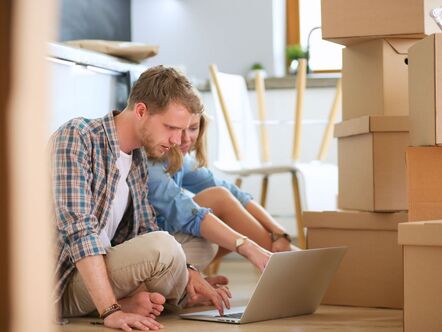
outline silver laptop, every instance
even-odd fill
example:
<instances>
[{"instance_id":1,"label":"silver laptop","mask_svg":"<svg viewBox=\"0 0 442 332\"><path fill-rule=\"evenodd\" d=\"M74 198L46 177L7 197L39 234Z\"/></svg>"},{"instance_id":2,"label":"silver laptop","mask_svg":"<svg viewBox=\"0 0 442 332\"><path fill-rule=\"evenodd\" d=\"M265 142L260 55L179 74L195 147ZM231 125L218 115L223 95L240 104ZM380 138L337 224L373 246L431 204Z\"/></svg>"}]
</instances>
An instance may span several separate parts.
<instances>
[{"instance_id":1,"label":"silver laptop","mask_svg":"<svg viewBox=\"0 0 442 332\"><path fill-rule=\"evenodd\" d=\"M277 253L272 255L256 286L251 298L246 306L226 309L223 316L220 316L217 310L181 314L180 317L186 319L210 321L238 324L309 314L313 313L319 305L346 251L346 247L336 247Z\"/></svg>"}]
</instances>

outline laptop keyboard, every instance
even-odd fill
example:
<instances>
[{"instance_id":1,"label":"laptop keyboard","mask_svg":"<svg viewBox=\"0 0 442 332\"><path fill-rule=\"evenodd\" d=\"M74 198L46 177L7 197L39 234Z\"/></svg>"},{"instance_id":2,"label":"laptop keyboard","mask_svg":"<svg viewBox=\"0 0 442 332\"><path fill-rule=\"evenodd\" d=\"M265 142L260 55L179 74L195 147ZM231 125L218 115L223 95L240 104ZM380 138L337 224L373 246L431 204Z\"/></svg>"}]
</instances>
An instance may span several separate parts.
<instances>
[{"instance_id":1,"label":"laptop keyboard","mask_svg":"<svg viewBox=\"0 0 442 332\"><path fill-rule=\"evenodd\" d=\"M216 316L219 317L235 318L240 319L242 317L243 313L233 313L231 314L226 314L222 316Z\"/></svg>"}]
</instances>

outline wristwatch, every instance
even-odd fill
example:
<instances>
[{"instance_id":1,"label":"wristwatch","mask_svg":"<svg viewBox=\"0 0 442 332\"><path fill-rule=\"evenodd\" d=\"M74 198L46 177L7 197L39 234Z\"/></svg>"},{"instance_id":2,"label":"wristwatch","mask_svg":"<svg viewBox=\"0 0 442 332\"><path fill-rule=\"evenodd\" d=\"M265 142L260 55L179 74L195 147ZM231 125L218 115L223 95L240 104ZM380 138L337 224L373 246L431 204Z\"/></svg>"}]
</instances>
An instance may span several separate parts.
<instances>
[{"instance_id":1,"label":"wristwatch","mask_svg":"<svg viewBox=\"0 0 442 332\"><path fill-rule=\"evenodd\" d=\"M244 236L241 237L236 239L235 244L235 250L238 254L239 252L239 247L240 247L245 244L248 239L248 237Z\"/></svg>"},{"instance_id":2,"label":"wristwatch","mask_svg":"<svg viewBox=\"0 0 442 332\"><path fill-rule=\"evenodd\" d=\"M290 244L292 242L290 237L289 234L285 233L272 233L274 232L270 233L272 243L273 242L274 242L281 238L285 238Z\"/></svg>"},{"instance_id":3,"label":"wristwatch","mask_svg":"<svg viewBox=\"0 0 442 332\"><path fill-rule=\"evenodd\" d=\"M187 269L193 270L194 271L199 272L199 271L194 265L187 263L186 264Z\"/></svg>"}]
</instances>

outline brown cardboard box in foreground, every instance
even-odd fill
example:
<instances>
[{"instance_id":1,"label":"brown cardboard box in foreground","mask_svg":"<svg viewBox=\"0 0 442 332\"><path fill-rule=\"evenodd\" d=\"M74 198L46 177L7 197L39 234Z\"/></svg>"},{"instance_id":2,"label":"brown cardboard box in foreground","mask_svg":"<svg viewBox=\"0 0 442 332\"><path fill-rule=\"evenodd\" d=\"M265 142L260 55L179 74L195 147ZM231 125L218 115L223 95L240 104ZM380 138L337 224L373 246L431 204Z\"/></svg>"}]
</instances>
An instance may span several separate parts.
<instances>
[{"instance_id":1,"label":"brown cardboard box in foreground","mask_svg":"<svg viewBox=\"0 0 442 332\"><path fill-rule=\"evenodd\" d=\"M377 39L346 47L343 51L343 73L342 118L346 120L366 115L408 115L409 110L408 81L408 67L405 62L409 47L416 43L419 39Z\"/></svg>"},{"instance_id":2,"label":"brown cardboard box in foreground","mask_svg":"<svg viewBox=\"0 0 442 332\"><path fill-rule=\"evenodd\" d=\"M409 144L408 117L402 116L366 116L359 118L345 121L335 126L335 137L338 137L338 159L339 181L338 208L371 211L394 211L407 210L407 200L405 158L405 151Z\"/></svg>"},{"instance_id":3,"label":"brown cardboard box in foreground","mask_svg":"<svg viewBox=\"0 0 442 332\"><path fill-rule=\"evenodd\" d=\"M442 219L442 147L408 147L406 155L406 167L408 187L408 195L409 221L420 221Z\"/></svg>"},{"instance_id":4,"label":"brown cardboard box in foreground","mask_svg":"<svg viewBox=\"0 0 442 332\"><path fill-rule=\"evenodd\" d=\"M441 331L442 327L442 317L441 313L442 303L442 263L442 221L413 222L399 225L399 232L398 236L399 244L403 245L404 269L404 332L410 332L435 331Z\"/></svg>"},{"instance_id":5,"label":"brown cardboard box in foreground","mask_svg":"<svg viewBox=\"0 0 442 332\"><path fill-rule=\"evenodd\" d=\"M430 34L441 31L440 30L429 14L431 9L442 6L442 0L373 0L369 1L365 0L321 0L321 9L322 33L323 39L346 45L361 41L361 38L379 38L388 37L411 38L422 38Z\"/></svg>"},{"instance_id":6,"label":"brown cardboard box in foreground","mask_svg":"<svg viewBox=\"0 0 442 332\"><path fill-rule=\"evenodd\" d=\"M324 212L304 212L304 219L307 230L307 248L315 248L341 246L348 246L347 251L339 268L322 302L324 304L396 308L403 308L403 279L402 250L397 241L397 228L399 223L407 221L407 212L391 213L380 213L349 211L326 211Z\"/></svg>"},{"instance_id":7,"label":"brown cardboard box in foreground","mask_svg":"<svg viewBox=\"0 0 442 332\"><path fill-rule=\"evenodd\" d=\"M412 146L438 145L442 144L442 33L434 34L415 44L409 49L409 94L410 116L410 142Z\"/></svg>"}]
</instances>

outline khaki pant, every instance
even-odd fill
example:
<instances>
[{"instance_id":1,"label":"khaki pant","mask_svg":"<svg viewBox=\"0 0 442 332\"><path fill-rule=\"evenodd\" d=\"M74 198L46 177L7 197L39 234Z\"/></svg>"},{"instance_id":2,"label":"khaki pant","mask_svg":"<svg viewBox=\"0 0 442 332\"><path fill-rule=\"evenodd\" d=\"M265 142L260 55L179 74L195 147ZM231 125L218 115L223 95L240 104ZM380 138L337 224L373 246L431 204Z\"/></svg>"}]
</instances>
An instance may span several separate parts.
<instances>
[{"instance_id":1,"label":"khaki pant","mask_svg":"<svg viewBox=\"0 0 442 332\"><path fill-rule=\"evenodd\" d=\"M165 296L169 304L177 305L184 292L188 277L186 266L186 259L182 248L175 238L166 232L152 232L135 238L107 250L107 254L104 259L106 264L111 285L117 299L126 297L141 287L153 292L158 292ZM78 271L75 271L62 297L62 313L63 317L81 316L95 311L95 306L86 288Z\"/></svg>"},{"instance_id":2,"label":"khaki pant","mask_svg":"<svg viewBox=\"0 0 442 332\"><path fill-rule=\"evenodd\" d=\"M218 245L214 244L203 238L196 237L189 234L181 233L174 233L173 235L177 241L181 244L183 249L186 256L186 261L191 264L198 268L198 270L203 271L212 261L216 255L218 249Z\"/></svg>"}]
</instances>

